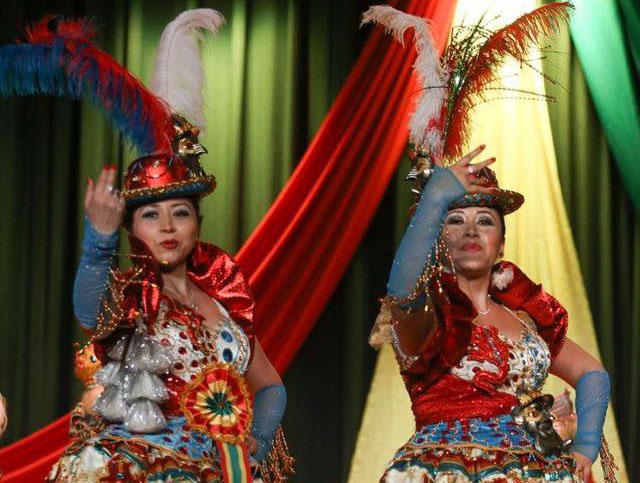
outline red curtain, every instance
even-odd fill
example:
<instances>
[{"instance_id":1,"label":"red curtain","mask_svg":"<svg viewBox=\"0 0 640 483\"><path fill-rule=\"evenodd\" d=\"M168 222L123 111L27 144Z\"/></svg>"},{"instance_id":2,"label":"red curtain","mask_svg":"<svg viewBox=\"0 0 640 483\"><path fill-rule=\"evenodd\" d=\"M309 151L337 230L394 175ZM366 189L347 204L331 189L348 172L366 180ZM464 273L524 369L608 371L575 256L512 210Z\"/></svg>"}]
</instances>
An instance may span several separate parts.
<instances>
[{"instance_id":1,"label":"red curtain","mask_svg":"<svg viewBox=\"0 0 640 483\"><path fill-rule=\"evenodd\" d=\"M345 271L373 216L388 186L407 141L407 127L416 91L411 68L415 57L414 47L404 48L384 34L382 28L375 28L371 35L339 95L299 165L269 211L238 254L238 259L248 274L257 299L256 321L259 338L269 357L279 371L284 371L311 330ZM400 9L432 20L436 44L442 50L446 44L456 3L431 0L410 0L395 2Z\"/></svg>"},{"instance_id":2,"label":"red curtain","mask_svg":"<svg viewBox=\"0 0 640 483\"><path fill-rule=\"evenodd\" d=\"M256 323L258 336L267 355L281 373L286 369L312 328L345 271L377 208L406 145L408 120L416 90L411 68L415 55L414 48L403 48L376 27L371 35L319 131L285 187L259 225L235 257L249 276L257 301ZM39 431L0 451L0 466L5 472L4 482L32 482L41 480L67 443L68 415ZM456 1L444 2L436 0L400 0L393 3L401 10L432 19L437 46L443 50L450 29Z\"/></svg>"}]
</instances>

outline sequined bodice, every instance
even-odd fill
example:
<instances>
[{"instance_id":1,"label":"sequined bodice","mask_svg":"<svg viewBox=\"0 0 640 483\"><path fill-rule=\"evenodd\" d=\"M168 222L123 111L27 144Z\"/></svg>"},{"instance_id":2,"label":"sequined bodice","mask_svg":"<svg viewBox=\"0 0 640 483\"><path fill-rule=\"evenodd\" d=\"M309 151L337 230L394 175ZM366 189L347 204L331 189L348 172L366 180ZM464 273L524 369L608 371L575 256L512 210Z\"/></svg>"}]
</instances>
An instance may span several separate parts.
<instances>
[{"instance_id":1,"label":"sequined bodice","mask_svg":"<svg viewBox=\"0 0 640 483\"><path fill-rule=\"evenodd\" d=\"M173 364L170 372L186 382L190 382L196 378L202 368L214 361L223 362L232 366L241 374L246 372L250 357L250 347L248 338L238 324L231 319L224 307L213 300L218 306L222 317L211 330L199 321L196 313L186 307L175 306L169 301L163 300L160 305L157 321L154 325L153 333L149 335L151 339L161 344L168 352Z\"/></svg>"},{"instance_id":2,"label":"sequined bodice","mask_svg":"<svg viewBox=\"0 0 640 483\"><path fill-rule=\"evenodd\" d=\"M451 374L482 386L490 385L495 390L517 396L524 394L533 394L540 391L547 377L551 362L550 353L545 342L536 332L535 325L523 312L518 315L525 327L518 340L511 340L498 331L496 327L474 326L472 334L472 342L467 352L457 365L450 369Z\"/></svg>"}]
</instances>

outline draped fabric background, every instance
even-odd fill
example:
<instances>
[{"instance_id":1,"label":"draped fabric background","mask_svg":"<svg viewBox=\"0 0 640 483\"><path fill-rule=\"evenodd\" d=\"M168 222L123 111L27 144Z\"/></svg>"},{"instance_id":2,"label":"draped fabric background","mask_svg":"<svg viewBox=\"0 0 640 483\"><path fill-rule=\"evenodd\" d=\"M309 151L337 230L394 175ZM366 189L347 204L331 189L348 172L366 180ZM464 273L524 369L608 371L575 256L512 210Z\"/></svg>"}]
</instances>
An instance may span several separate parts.
<instances>
[{"instance_id":1,"label":"draped fabric background","mask_svg":"<svg viewBox=\"0 0 640 483\"><path fill-rule=\"evenodd\" d=\"M85 176L94 176L104 163L123 165L131 157L95 108L49 99L1 100L4 130L0 137L3 172L0 189L7 208L0 219L5 237L0 250L6 277L0 277L2 348L0 387L10 401L10 427L4 443L44 426L71 407L77 395L71 391L71 342L79 338L70 308L70 288L81 235L79 208ZM211 102L209 137L204 139L211 153L205 160L206 168L217 175L221 188L204 203L204 236L234 253L273 201L319 125L360 50L365 34L357 29L364 2L289 1L267 2L219 1L214 4L230 21L208 53L207 72ZM366 351L359 364L347 365L346 361L364 351L347 347L354 345L363 349L371 315L357 316L367 310L368 278L360 276L366 255L358 255L351 275L346 276L316 337L312 337L300 356L299 368L286 378L290 404L287 416L292 449L301 459L299 477L318 476L317 459L330 463L321 472L336 481L346 470L362 401L371 369L371 355ZM144 79L149 76L157 41L163 26L184 8L197 6L195 2L164 2L161 9L155 1L32 2L28 7L21 2L3 3L2 43L15 39L18 25L34 20L47 11L93 15L100 26L100 44ZM359 305L342 304L344 300L360 300ZM308 429L313 418L316 435ZM353 324L341 323L351 316Z\"/></svg>"},{"instance_id":2,"label":"draped fabric background","mask_svg":"<svg viewBox=\"0 0 640 483\"><path fill-rule=\"evenodd\" d=\"M569 336L596 357L599 352L588 302L573 239L561 193L547 103L519 100L499 100L482 103L473 111L474 127L470 148L482 143L487 143L486 157L496 156L498 161L494 166L502 186L524 193L526 201L522 209L507 218L507 236L505 259L514 261L533 279L539 281L566 306L570 315ZM358 438L348 483L364 483L376 480L382 473L385 464L414 431L408 398L399 375L392 351L386 346L379 355ZM454 24L473 23L487 9L487 18L500 17L492 23L493 29L536 7L534 0L504 3L494 2L490 8L470 0L458 0ZM536 92L544 92L543 78L534 72L509 63L503 70L501 76L506 87ZM636 481L627 478L612 410L610 410L605 431L620 466L619 481ZM565 385L553 377L547 389L554 393L559 392ZM603 481L599 463L593 466L597 481ZM593 251L593 234L583 242ZM585 210L593 210L593 200L583 204ZM612 373L616 369L605 358L603 362ZM629 420L622 411L623 429ZM624 398L634 396L623 389ZM628 325L626 336L633 334Z\"/></svg>"},{"instance_id":3,"label":"draped fabric background","mask_svg":"<svg viewBox=\"0 0 640 483\"><path fill-rule=\"evenodd\" d=\"M144 79L149 79L156 44L163 26L185 7L210 6L223 12L229 23L207 50L210 135L203 139L210 151L205 166L219 178L219 190L205 201L203 236L234 253L265 214L321 123L350 70L368 32L357 31L359 16L369 3L310 0L221 0L217 2L128 0L83 1L79 0L33 1L4 0L0 28L0 43L14 40L18 26L52 11L93 15L100 27L100 44ZM69 409L76 396L70 371L72 341L81 338L70 311L70 287L79 247L83 178L95 175L105 162L124 166L131 157L98 112L90 106L48 99L0 100L0 164L0 195L4 209L0 222L4 239L0 244L0 332L0 388L10 399L10 429L2 444L42 427ZM336 292L285 376L290 398L285 424L299 466L295 481L345 481L372 371L375 354L366 346L366 335L377 310L376 297L382 294L395 243L389 235L393 229L399 234L406 219L406 186L398 180L388 191ZM621 384L628 384L637 392L638 370L638 309L633 300L639 284L638 230L627 201L622 198L609 207L618 226L608 226L604 218L598 221L599 239L609 241L610 258L593 262L593 271L584 270L589 282L608 268L620 285L599 280L588 288L590 297L601 297L603 314L610 309L629 325L597 326L610 348L603 348L604 361L613 354L618 369L628 374L618 377L616 407L624 423L623 439L631 452L637 443L638 423L633 404L639 397ZM610 185L603 186L584 163L582 177L563 176L562 156L558 154L564 193L583 193L567 204L574 231L580 225L591 241L593 224L585 207L592 207L593 192L601 193L604 201L621 189L614 170L609 166ZM598 256L588 250L588 242L576 240L581 261ZM629 336L623 348L612 339L614 333ZM635 268L631 277L625 269L630 262ZM574 211L583 214L579 221L572 217ZM579 108L571 115L578 120ZM37 452L36 445L24 449Z\"/></svg>"},{"instance_id":4,"label":"draped fabric background","mask_svg":"<svg viewBox=\"0 0 640 483\"><path fill-rule=\"evenodd\" d=\"M592 313L602 360L612 375L613 401L619 423L619 432L631 481L637 481L640 476L640 462L637 456L640 445L638 406L640 399L640 348L640 300L637 295L640 291L640 220L626 191L592 100L579 58L574 50L567 28L551 44L551 50L564 53L544 60L544 70L556 80L563 88L547 83L547 92L557 98L558 102L548 105L560 182Z\"/></svg>"},{"instance_id":5,"label":"draped fabric background","mask_svg":"<svg viewBox=\"0 0 640 483\"><path fill-rule=\"evenodd\" d=\"M583 66L587 83L610 147L628 193L635 206L636 211L640 211L640 165L637 161L637 154L640 150L640 105L637 87L638 76L637 63L638 45L639 39L632 34L638 34L638 4L634 7L624 0L617 1L598 1L578 0L574 3L576 7L570 26L577 53ZM629 27L629 35L625 36L623 25Z\"/></svg>"}]
</instances>

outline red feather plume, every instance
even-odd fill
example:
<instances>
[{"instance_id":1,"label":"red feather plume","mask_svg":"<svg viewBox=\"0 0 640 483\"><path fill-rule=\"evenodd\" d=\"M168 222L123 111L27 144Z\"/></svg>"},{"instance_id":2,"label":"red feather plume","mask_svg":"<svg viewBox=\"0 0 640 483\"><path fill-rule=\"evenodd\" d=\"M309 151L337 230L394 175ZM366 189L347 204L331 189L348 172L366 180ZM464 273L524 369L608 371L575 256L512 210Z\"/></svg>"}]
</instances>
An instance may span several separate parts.
<instances>
[{"instance_id":1,"label":"red feather plume","mask_svg":"<svg viewBox=\"0 0 640 483\"><path fill-rule=\"evenodd\" d=\"M133 143L142 154L157 152L172 153L171 138L174 132L170 109L166 103L148 90L138 78L108 54L96 46L93 41L95 31L92 22L87 19L64 19L59 16L47 15L41 20L25 30L26 45L47 47L46 60L41 62L43 70L48 69L54 71L56 66L62 68L64 75L64 82L44 82L39 76L37 85L41 93L55 93L76 98L82 96L90 99L101 108L123 135ZM25 70L33 63L29 62Z\"/></svg>"},{"instance_id":2,"label":"red feather plume","mask_svg":"<svg viewBox=\"0 0 640 483\"><path fill-rule=\"evenodd\" d=\"M468 60L462 60L463 66L456 65L462 51L469 48L469 45L451 44L444 58L452 74L461 72L462 83L455 94L450 83L450 95L455 96L445 101L448 108L444 118L439 119L443 125L444 153L447 158L456 159L463 155L463 150L470 135L470 111L479 100L484 100L484 91L488 84L496 80L499 69L509 56L522 63L528 63L527 57L531 48L539 44L544 37L549 37L558 30L560 24L567 21L572 7L569 2L562 2L541 7L520 17L512 23L490 35L474 56ZM468 37L463 42L473 42L474 38ZM478 26L477 32L485 31Z\"/></svg>"},{"instance_id":3,"label":"red feather plume","mask_svg":"<svg viewBox=\"0 0 640 483\"><path fill-rule=\"evenodd\" d=\"M81 18L79 19L62 19L60 16L48 14L35 24L25 29L25 38L28 43L50 43L56 38L61 38L86 42L90 41L95 36L95 29L93 25L89 20ZM55 23L55 29L51 27Z\"/></svg>"}]
</instances>

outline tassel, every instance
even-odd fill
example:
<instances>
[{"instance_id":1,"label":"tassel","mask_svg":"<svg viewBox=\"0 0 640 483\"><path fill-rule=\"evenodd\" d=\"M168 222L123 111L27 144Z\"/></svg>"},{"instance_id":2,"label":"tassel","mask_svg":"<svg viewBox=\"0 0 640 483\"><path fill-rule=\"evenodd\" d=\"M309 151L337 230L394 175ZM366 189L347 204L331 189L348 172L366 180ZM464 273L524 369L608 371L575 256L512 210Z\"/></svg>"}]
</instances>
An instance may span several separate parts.
<instances>
[{"instance_id":1,"label":"tassel","mask_svg":"<svg viewBox=\"0 0 640 483\"><path fill-rule=\"evenodd\" d=\"M129 390L127 401L130 402L136 399L144 398L156 403L162 403L169 399L168 391L162 380L155 375L147 371L137 371L133 377Z\"/></svg>"},{"instance_id":2,"label":"tassel","mask_svg":"<svg viewBox=\"0 0 640 483\"><path fill-rule=\"evenodd\" d=\"M286 483L289 477L295 474L294 464L296 460L291 456L282 427L280 425L275 434L272 447L269 453L260 466L260 475L264 483Z\"/></svg>"},{"instance_id":3,"label":"tassel","mask_svg":"<svg viewBox=\"0 0 640 483\"><path fill-rule=\"evenodd\" d=\"M125 420L127 409L127 407L122 389L115 386L108 386L105 389L96 400L94 404L94 409L107 420L115 422L121 422Z\"/></svg>"},{"instance_id":4,"label":"tassel","mask_svg":"<svg viewBox=\"0 0 640 483\"><path fill-rule=\"evenodd\" d=\"M96 372L95 377L96 382L101 386L105 386L116 385L117 378L121 365L119 362L110 362Z\"/></svg>"},{"instance_id":5,"label":"tassel","mask_svg":"<svg viewBox=\"0 0 640 483\"><path fill-rule=\"evenodd\" d=\"M606 483L618 483L615 472L619 469L611 452L609 448L608 443L606 439L603 434L600 450L600 460L603 471L603 476Z\"/></svg>"},{"instance_id":6,"label":"tassel","mask_svg":"<svg viewBox=\"0 0 640 483\"><path fill-rule=\"evenodd\" d=\"M129 339L126 335L120 338L113 347L107 354L110 359L117 361L122 361L128 345Z\"/></svg>"}]
</instances>

